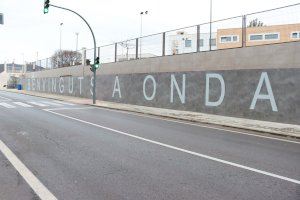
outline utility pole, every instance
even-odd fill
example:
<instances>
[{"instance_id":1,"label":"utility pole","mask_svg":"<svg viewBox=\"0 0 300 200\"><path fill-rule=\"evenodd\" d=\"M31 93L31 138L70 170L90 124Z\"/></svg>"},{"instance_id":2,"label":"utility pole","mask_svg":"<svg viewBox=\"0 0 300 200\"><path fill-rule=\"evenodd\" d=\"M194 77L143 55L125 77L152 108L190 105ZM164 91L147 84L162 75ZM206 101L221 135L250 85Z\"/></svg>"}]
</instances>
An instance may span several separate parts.
<instances>
[{"instance_id":1,"label":"utility pole","mask_svg":"<svg viewBox=\"0 0 300 200\"><path fill-rule=\"evenodd\" d=\"M76 53L78 50L78 37L79 33L78 32L74 33L76 34Z\"/></svg>"},{"instance_id":2,"label":"utility pole","mask_svg":"<svg viewBox=\"0 0 300 200\"><path fill-rule=\"evenodd\" d=\"M60 23L60 53L62 50L62 27L63 23Z\"/></svg>"},{"instance_id":3,"label":"utility pole","mask_svg":"<svg viewBox=\"0 0 300 200\"><path fill-rule=\"evenodd\" d=\"M98 56L96 59L96 50L97 52L96 45L96 40L92 29L88 22L79 14L76 12L70 9L54 5L49 3L51 1L47 0L46 0L44 4L44 14L48 13L49 9L48 10L49 6L51 6L60 9L66 10L71 12L77 15L78 16L85 22L89 29L92 35L94 46L94 57L93 74L93 104L97 103L96 102L96 69L100 66L99 64L99 60Z\"/></svg>"},{"instance_id":4,"label":"utility pole","mask_svg":"<svg viewBox=\"0 0 300 200\"><path fill-rule=\"evenodd\" d=\"M212 44L211 46L212 34L212 0L210 0L210 29L209 44L209 49L211 52L211 48Z\"/></svg>"},{"instance_id":5,"label":"utility pole","mask_svg":"<svg viewBox=\"0 0 300 200\"><path fill-rule=\"evenodd\" d=\"M142 27L143 29L142 19L143 15L147 15L148 13L148 11L143 11L145 12L140 12L140 23L141 21L140 28L140 42L139 40L140 48L140 59L142 55L141 56L142 52Z\"/></svg>"}]
</instances>

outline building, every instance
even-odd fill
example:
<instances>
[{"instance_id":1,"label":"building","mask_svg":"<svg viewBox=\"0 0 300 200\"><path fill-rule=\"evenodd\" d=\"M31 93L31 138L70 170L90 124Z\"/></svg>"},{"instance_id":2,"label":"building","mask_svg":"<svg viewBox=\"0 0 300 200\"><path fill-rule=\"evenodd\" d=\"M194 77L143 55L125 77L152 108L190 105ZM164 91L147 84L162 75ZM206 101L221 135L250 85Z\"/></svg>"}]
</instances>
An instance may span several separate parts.
<instances>
[{"instance_id":1,"label":"building","mask_svg":"<svg viewBox=\"0 0 300 200\"><path fill-rule=\"evenodd\" d=\"M196 52L197 50L197 34L195 33L188 33L184 31L179 31L174 35L169 35L167 41L167 45L166 43L167 49L166 54L169 55L174 55L179 54ZM200 38L199 43L200 47L200 51L206 51L210 50L209 44L210 34L208 33L200 33ZM211 38L211 50L213 50L217 49L216 42L216 37L217 33L213 32Z\"/></svg>"},{"instance_id":2,"label":"building","mask_svg":"<svg viewBox=\"0 0 300 200\"><path fill-rule=\"evenodd\" d=\"M296 41L300 41L300 23L295 24L275 25L270 26L248 27L245 30L245 46L252 46L268 44L280 43ZM179 54L197 52L197 33L188 33L183 31L179 31L174 35L169 35L167 42L167 50L166 55L172 55ZM242 47L243 37L243 32L242 28L229 28L227 29L217 29L217 32L212 32L211 39L211 50L224 49ZM200 51L209 51L209 45L210 33L200 33L199 48Z\"/></svg>"},{"instance_id":3,"label":"building","mask_svg":"<svg viewBox=\"0 0 300 200\"><path fill-rule=\"evenodd\" d=\"M0 64L0 87L3 87L4 85L8 85L8 81L9 81L11 77L17 77L17 78L24 74L26 71L26 67L23 66L23 65L12 63L3 63L5 64Z\"/></svg>"},{"instance_id":4,"label":"building","mask_svg":"<svg viewBox=\"0 0 300 200\"><path fill-rule=\"evenodd\" d=\"M246 29L245 36L246 46L254 46L259 45L279 43L290 42L300 40L300 23L295 24L275 25L270 26L248 27ZM242 46L242 28L230 28L228 29L217 29L217 48L220 49L234 48Z\"/></svg>"}]
</instances>

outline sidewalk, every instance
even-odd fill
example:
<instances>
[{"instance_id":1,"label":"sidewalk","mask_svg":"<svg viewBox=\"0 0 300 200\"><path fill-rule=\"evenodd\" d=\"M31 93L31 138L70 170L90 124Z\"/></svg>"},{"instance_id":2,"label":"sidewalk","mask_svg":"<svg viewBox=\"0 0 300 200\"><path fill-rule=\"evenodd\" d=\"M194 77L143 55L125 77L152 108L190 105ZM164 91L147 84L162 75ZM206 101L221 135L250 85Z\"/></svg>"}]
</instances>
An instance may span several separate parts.
<instances>
[{"instance_id":1,"label":"sidewalk","mask_svg":"<svg viewBox=\"0 0 300 200\"><path fill-rule=\"evenodd\" d=\"M110 108L114 109L146 114L171 118L185 120L193 122L198 122L225 126L257 131L280 135L293 137L300 138L300 125L285 124L281 123L263 121L248 119L231 117L194 112L173 110L167 109L124 104L102 101L97 100L95 105L93 105L91 99L81 98L76 97L51 94L34 92L21 90L7 89L2 89L0 90L18 93L47 98L66 101L78 104L95 106L106 108Z\"/></svg>"}]
</instances>

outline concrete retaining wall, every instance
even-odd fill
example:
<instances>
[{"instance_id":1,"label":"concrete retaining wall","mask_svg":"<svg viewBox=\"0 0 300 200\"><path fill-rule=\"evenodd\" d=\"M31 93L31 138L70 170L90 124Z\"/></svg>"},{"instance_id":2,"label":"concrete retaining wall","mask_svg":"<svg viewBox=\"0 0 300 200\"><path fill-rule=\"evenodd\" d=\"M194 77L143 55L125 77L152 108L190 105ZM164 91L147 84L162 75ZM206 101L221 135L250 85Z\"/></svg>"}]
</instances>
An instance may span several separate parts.
<instances>
[{"instance_id":1,"label":"concrete retaining wall","mask_svg":"<svg viewBox=\"0 0 300 200\"><path fill-rule=\"evenodd\" d=\"M234 49L211 52L154 58L134 61L108 64L99 70L100 74L97 78L97 99L108 101L139 105L207 113L228 116L295 124L300 124L300 58L296 54L300 48L300 42ZM62 69L26 74L22 81L26 90L36 91L91 98L91 73L85 68L75 67ZM162 69L158 66L167 66Z\"/></svg>"}]
</instances>

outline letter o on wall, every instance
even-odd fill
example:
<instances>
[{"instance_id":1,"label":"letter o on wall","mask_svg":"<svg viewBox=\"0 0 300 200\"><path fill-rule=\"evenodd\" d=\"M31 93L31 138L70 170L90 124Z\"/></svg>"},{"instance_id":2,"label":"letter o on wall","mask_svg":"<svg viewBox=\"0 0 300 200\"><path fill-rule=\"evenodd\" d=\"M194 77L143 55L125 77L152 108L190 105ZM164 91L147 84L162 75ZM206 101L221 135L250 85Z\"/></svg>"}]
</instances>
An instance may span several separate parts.
<instances>
[{"instance_id":1,"label":"letter o on wall","mask_svg":"<svg viewBox=\"0 0 300 200\"><path fill-rule=\"evenodd\" d=\"M156 92L156 82L153 76L151 75L147 75L144 80L143 85L143 90L144 98L149 101L153 100L155 96ZM147 95L145 90L146 84L149 79L152 80L153 89L152 94L150 97Z\"/></svg>"}]
</instances>

